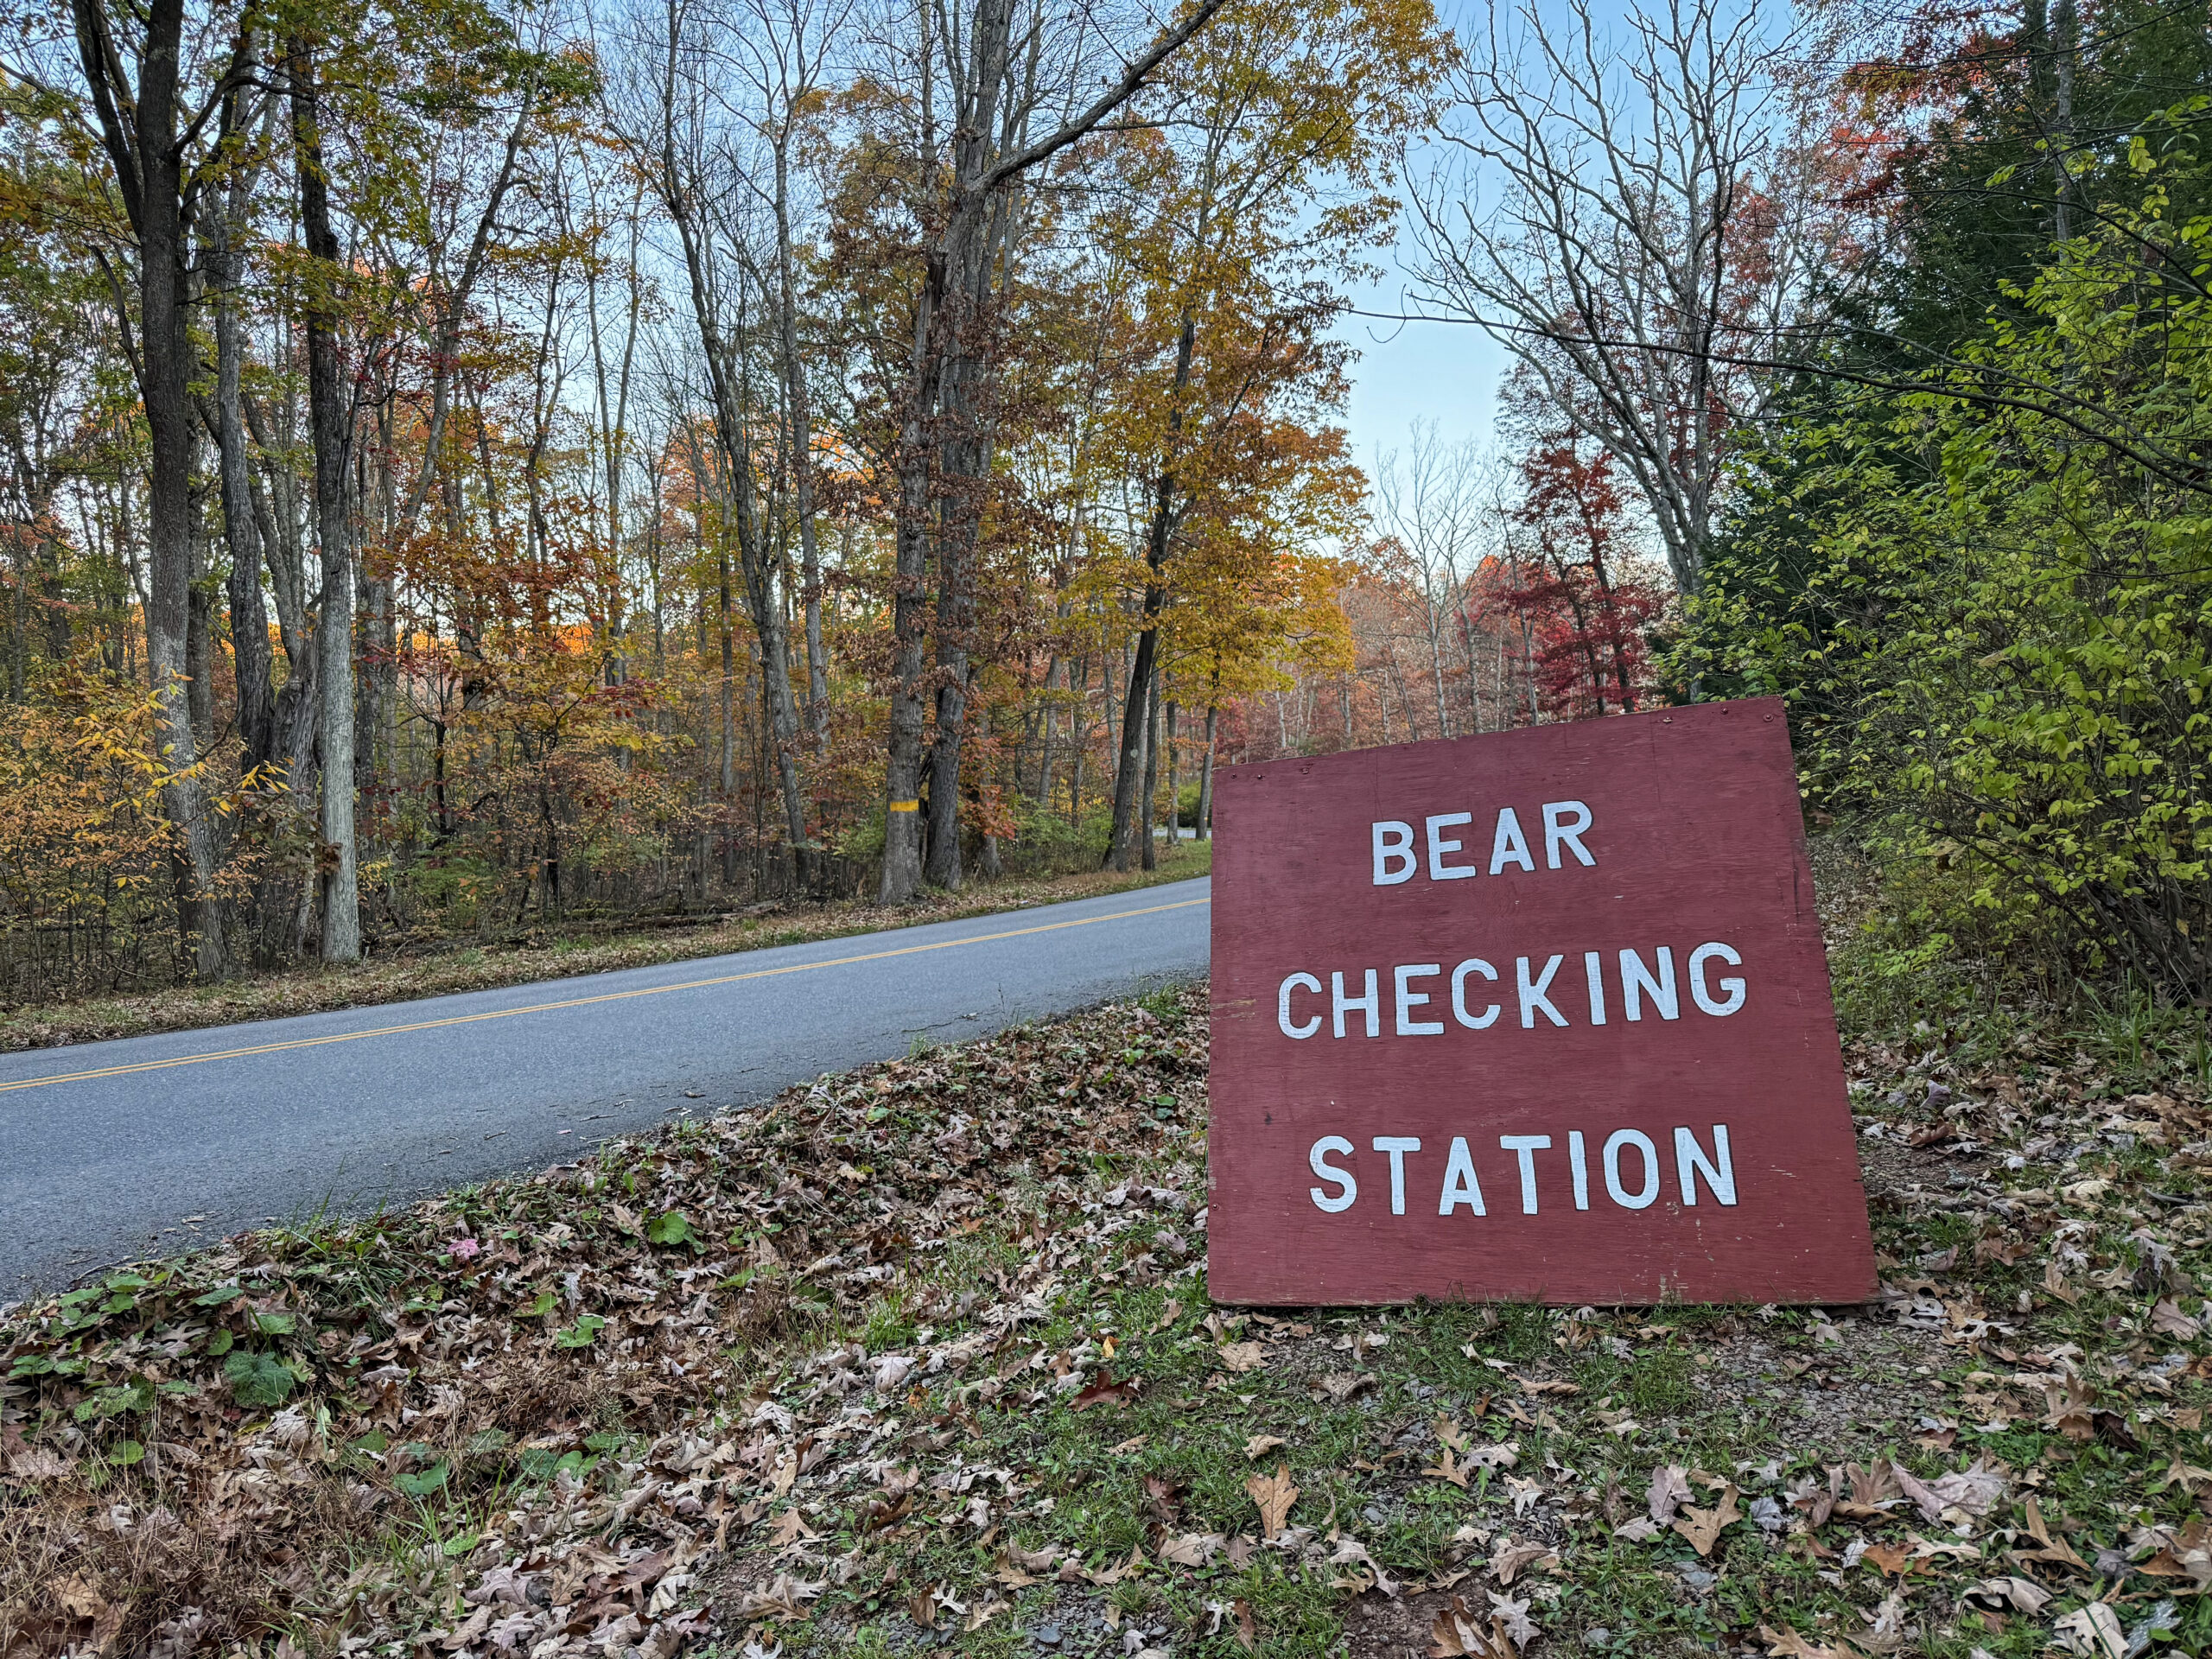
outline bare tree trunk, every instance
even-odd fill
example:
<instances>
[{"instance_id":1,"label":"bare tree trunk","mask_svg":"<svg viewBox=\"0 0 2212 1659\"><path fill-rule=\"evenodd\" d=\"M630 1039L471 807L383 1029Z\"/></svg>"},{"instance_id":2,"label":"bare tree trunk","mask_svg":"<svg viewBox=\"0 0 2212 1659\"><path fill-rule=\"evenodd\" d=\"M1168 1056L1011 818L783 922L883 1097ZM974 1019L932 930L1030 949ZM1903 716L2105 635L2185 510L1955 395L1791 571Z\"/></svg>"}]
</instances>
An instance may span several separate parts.
<instances>
[{"instance_id":1,"label":"bare tree trunk","mask_svg":"<svg viewBox=\"0 0 2212 1659\"><path fill-rule=\"evenodd\" d=\"M1146 720L1146 755L1143 771L1144 807L1142 817L1142 868L1149 872L1156 868L1157 857L1154 821L1158 808L1159 754L1159 731L1160 714L1160 675L1156 671L1151 675Z\"/></svg>"},{"instance_id":2,"label":"bare tree trunk","mask_svg":"<svg viewBox=\"0 0 2212 1659\"><path fill-rule=\"evenodd\" d=\"M354 591L348 475L353 410L344 379L334 292L343 270L330 216L314 51L304 35L290 41L288 67L302 226L309 261L303 315L308 359L310 425L315 460L316 523L322 573L321 607L315 629L321 715L321 957L328 963L358 961L361 949L354 823L354 723L353 659Z\"/></svg>"},{"instance_id":3,"label":"bare tree trunk","mask_svg":"<svg viewBox=\"0 0 2212 1659\"><path fill-rule=\"evenodd\" d=\"M215 880L217 859L213 824L206 808L185 675L193 539L191 473L195 439L190 384L198 367L188 327L188 253L184 206L184 144L177 127L186 7L181 0L151 0L143 11L112 14L95 0L72 0L79 60L139 257L139 380L149 436L151 469L147 537L151 572L145 610L149 677L166 756L162 800L179 843L181 927L200 977L219 977L228 963ZM130 86L110 29L110 16L127 16L144 29L138 85Z\"/></svg>"},{"instance_id":4,"label":"bare tree trunk","mask_svg":"<svg viewBox=\"0 0 2212 1659\"><path fill-rule=\"evenodd\" d=\"M1168 805L1167 810L1170 852L1179 839L1179 755L1177 750L1177 728L1178 703L1171 697L1165 705L1166 773Z\"/></svg>"},{"instance_id":5,"label":"bare tree trunk","mask_svg":"<svg viewBox=\"0 0 2212 1659\"><path fill-rule=\"evenodd\" d=\"M1199 837L1210 841L1211 837L1212 791L1217 728L1217 708L1210 703L1207 711L1205 725L1205 751L1202 767L1197 829Z\"/></svg>"},{"instance_id":6,"label":"bare tree trunk","mask_svg":"<svg viewBox=\"0 0 2212 1659\"><path fill-rule=\"evenodd\" d=\"M1128 689L1116 781L1109 862L1119 872L1128 869L1141 725L1157 652L1158 618L1166 596L1164 577L1172 537L1179 512L1177 477L1178 449L1184 421L1183 398L1190 383L1195 341L1195 318L1186 310L1179 331L1166 446L1156 488L1146 549L1147 578L1141 613L1144 621Z\"/></svg>"},{"instance_id":7,"label":"bare tree trunk","mask_svg":"<svg viewBox=\"0 0 2212 1659\"><path fill-rule=\"evenodd\" d=\"M207 214L207 290L213 314L218 367L210 426L217 446L220 499L230 566L226 583L233 659L238 733L246 771L266 766L275 758L276 731L271 651L262 585L263 542L254 513L240 402L243 344L237 296L242 269L236 240L245 222L257 168L246 168L234 159L224 196ZM228 93L222 109L218 153L232 156L244 136L243 88ZM240 39L239 68L254 69L251 35Z\"/></svg>"},{"instance_id":8,"label":"bare tree trunk","mask_svg":"<svg viewBox=\"0 0 2212 1659\"><path fill-rule=\"evenodd\" d=\"M794 276L788 181L788 120L776 146L774 199L779 273L781 357L792 442L793 503L800 540L804 629L809 695L805 724L811 750L818 757L827 754L829 696L822 625L823 584L816 516L810 398L797 342L797 294Z\"/></svg>"}]
</instances>

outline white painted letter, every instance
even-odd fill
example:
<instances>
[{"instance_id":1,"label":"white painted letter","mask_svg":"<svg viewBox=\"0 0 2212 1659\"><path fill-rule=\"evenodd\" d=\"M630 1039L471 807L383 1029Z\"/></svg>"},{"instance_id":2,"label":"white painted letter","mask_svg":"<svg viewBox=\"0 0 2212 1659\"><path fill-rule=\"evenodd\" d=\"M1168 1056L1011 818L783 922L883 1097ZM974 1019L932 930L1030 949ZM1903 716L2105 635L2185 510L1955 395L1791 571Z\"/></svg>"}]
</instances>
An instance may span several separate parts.
<instances>
[{"instance_id":1,"label":"white painted letter","mask_svg":"<svg viewBox=\"0 0 2212 1659\"><path fill-rule=\"evenodd\" d=\"M1532 874L1535 868L1527 839L1511 806L1501 810L1495 830L1492 857L1489 868L1491 875L1497 875L1507 863L1516 863Z\"/></svg>"},{"instance_id":2,"label":"white painted letter","mask_svg":"<svg viewBox=\"0 0 2212 1659\"><path fill-rule=\"evenodd\" d=\"M1439 1215L1449 1217L1459 1204L1467 1204L1477 1217L1487 1216L1483 1197L1465 1137L1454 1137L1451 1145L1446 1178L1440 1202Z\"/></svg>"},{"instance_id":3,"label":"white painted letter","mask_svg":"<svg viewBox=\"0 0 2212 1659\"><path fill-rule=\"evenodd\" d=\"M1418 866L1413 849L1414 831L1410 824L1401 821L1382 821L1372 823L1373 860L1373 885L1396 885L1410 880ZM1402 861L1402 868L1391 868L1387 867L1392 861Z\"/></svg>"},{"instance_id":4,"label":"white painted letter","mask_svg":"<svg viewBox=\"0 0 2212 1659\"><path fill-rule=\"evenodd\" d=\"M1618 953L1626 1019L1631 1022L1642 1020L1642 997L1648 991L1661 1019L1670 1021L1679 1018L1679 1001L1670 947L1662 945L1655 951L1659 976L1655 980L1645 969L1638 954L1633 949L1624 949Z\"/></svg>"},{"instance_id":5,"label":"white painted letter","mask_svg":"<svg viewBox=\"0 0 2212 1659\"><path fill-rule=\"evenodd\" d=\"M1649 1136L1634 1129L1621 1129L1608 1137L1602 1155L1606 1187L1610 1197L1620 1206L1636 1211L1647 1207L1656 1201L1662 1179L1656 1146ZM1644 1161L1644 1179L1640 1192L1631 1196L1623 1185L1620 1177L1620 1157L1624 1147L1637 1147Z\"/></svg>"},{"instance_id":6,"label":"white painted letter","mask_svg":"<svg viewBox=\"0 0 2212 1659\"><path fill-rule=\"evenodd\" d=\"M1545 831L1547 866L1554 870L1560 868L1560 849L1562 844L1570 847L1580 865L1594 868L1595 861L1582 844L1579 836L1592 825L1591 810L1580 801L1546 803L1541 809Z\"/></svg>"},{"instance_id":7,"label":"white painted letter","mask_svg":"<svg viewBox=\"0 0 2212 1659\"><path fill-rule=\"evenodd\" d=\"M1345 1035L1344 1015L1354 1009L1364 1011L1366 1037L1374 1038L1380 1035L1379 1001L1376 969L1365 969L1363 997L1347 998L1344 994L1344 977L1341 971L1332 971L1332 987L1333 1035L1339 1039Z\"/></svg>"},{"instance_id":8,"label":"white painted letter","mask_svg":"<svg viewBox=\"0 0 2212 1659\"><path fill-rule=\"evenodd\" d=\"M1545 995L1554 974L1563 960L1561 955L1554 955L1549 959L1540 978L1532 983L1529 976L1529 957L1516 957L1516 974L1522 1027L1525 1029L1534 1028L1535 1007L1541 1006L1554 1026L1563 1027L1568 1024Z\"/></svg>"},{"instance_id":9,"label":"white painted letter","mask_svg":"<svg viewBox=\"0 0 2212 1659\"><path fill-rule=\"evenodd\" d=\"M1701 1173L1720 1205L1735 1206L1737 1198L1726 1125L1713 1125L1715 1140L1715 1156L1708 1158L1688 1127L1677 1127L1673 1133L1682 1201L1686 1206L1696 1205L1696 1176Z\"/></svg>"},{"instance_id":10,"label":"white painted letter","mask_svg":"<svg viewBox=\"0 0 2212 1659\"><path fill-rule=\"evenodd\" d=\"M1287 976L1280 987L1278 1014L1279 1027L1286 1036L1294 1039L1302 1039L1314 1036L1323 1021L1318 1014L1301 1024L1294 1024L1291 1015L1290 999L1293 989L1300 987L1318 995L1322 989L1319 981L1310 974L1300 972Z\"/></svg>"},{"instance_id":11,"label":"white painted letter","mask_svg":"<svg viewBox=\"0 0 2212 1659\"><path fill-rule=\"evenodd\" d=\"M1568 1143L1574 1205L1579 1211L1590 1209L1585 1136L1581 1131L1574 1130L1568 1133Z\"/></svg>"},{"instance_id":12,"label":"white painted letter","mask_svg":"<svg viewBox=\"0 0 2212 1659\"><path fill-rule=\"evenodd\" d=\"M1446 1028L1442 1021L1417 1021L1408 1019L1414 1007L1427 1005L1432 999L1428 994L1414 993L1408 990L1408 980L1414 977L1433 976L1442 973L1441 964L1408 964L1394 967L1395 990L1395 1030L1399 1035L1442 1034Z\"/></svg>"},{"instance_id":13,"label":"white painted letter","mask_svg":"<svg viewBox=\"0 0 2212 1659\"><path fill-rule=\"evenodd\" d=\"M1421 1143L1418 1137L1378 1136L1372 1141L1373 1150L1388 1154L1391 1179L1391 1214L1405 1215L1404 1181L1404 1154L1420 1151Z\"/></svg>"},{"instance_id":14,"label":"white painted letter","mask_svg":"<svg viewBox=\"0 0 2212 1659\"><path fill-rule=\"evenodd\" d=\"M1548 1148L1553 1145L1550 1135L1501 1135L1499 1143L1503 1148L1516 1152L1519 1160L1522 1197L1522 1211L1524 1215L1538 1214L1538 1206L1533 1152Z\"/></svg>"},{"instance_id":15,"label":"white painted letter","mask_svg":"<svg viewBox=\"0 0 2212 1659\"><path fill-rule=\"evenodd\" d=\"M1495 983L1497 977L1496 970L1486 962L1478 958L1471 958L1462 962L1454 969L1452 979L1452 1000L1454 1016L1459 1024L1471 1029L1484 1029L1494 1023L1500 1013L1499 1004L1492 1002L1479 1017L1472 1017L1468 1013L1465 999L1465 982L1470 973L1478 973Z\"/></svg>"},{"instance_id":16,"label":"white painted letter","mask_svg":"<svg viewBox=\"0 0 2212 1659\"><path fill-rule=\"evenodd\" d=\"M1740 976L1722 977L1717 982L1720 990L1726 995L1726 1001L1715 1000L1705 982L1705 963L1715 957L1732 967L1740 965L1742 958L1733 949L1723 943L1713 942L1700 945L1688 958L1688 971L1693 999L1702 1012L1717 1016L1731 1015L1743 1007L1745 1000L1745 983Z\"/></svg>"},{"instance_id":17,"label":"white painted letter","mask_svg":"<svg viewBox=\"0 0 2212 1659\"><path fill-rule=\"evenodd\" d=\"M1341 1192L1331 1197L1318 1186L1308 1189L1313 1203L1325 1212L1337 1213L1351 1207L1357 1198L1357 1184L1351 1173L1325 1162L1325 1154L1348 1156L1354 1151L1351 1143L1342 1136L1330 1135L1315 1141L1309 1154L1309 1167L1316 1177L1341 1186Z\"/></svg>"},{"instance_id":18,"label":"white painted letter","mask_svg":"<svg viewBox=\"0 0 2212 1659\"><path fill-rule=\"evenodd\" d=\"M1458 839L1444 839L1439 833L1443 828L1471 823L1472 814L1464 811L1427 817L1426 825L1430 877L1434 881L1473 877L1479 873L1475 865L1446 865L1445 855L1462 850L1463 843Z\"/></svg>"},{"instance_id":19,"label":"white painted letter","mask_svg":"<svg viewBox=\"0 0 2212 1659\"><path fill-rule=\"evenodd\" d=\"M1599 951L1585 951L1584 957L1592 1026L1604 1026L1606 1022L1606 1012L1602 973L1602 957Z\"/></svg>"}]
</instances>

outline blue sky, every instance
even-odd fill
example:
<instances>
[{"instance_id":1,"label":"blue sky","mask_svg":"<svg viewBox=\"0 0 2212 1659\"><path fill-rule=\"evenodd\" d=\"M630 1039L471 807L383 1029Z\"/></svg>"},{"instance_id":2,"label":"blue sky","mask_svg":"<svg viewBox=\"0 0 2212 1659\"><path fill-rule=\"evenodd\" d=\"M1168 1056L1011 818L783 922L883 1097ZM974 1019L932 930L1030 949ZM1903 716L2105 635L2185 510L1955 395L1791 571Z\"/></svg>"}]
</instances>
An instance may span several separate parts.
<instances>
[{"instance_id":1,"label":"blue sky","mask_svg":"<svg viewBox=\"0 0 2212 1659\"><path fill-rule=\"evenodd\" d=\"M1487 442L1492 428L1497 389L1505 368L1505 353L1471 324L1441 322L1394 323L1355 315L1344 318L1337 333L1359 352L1345 418L1359 461L1370 471L1378 454L1407 444L1410 423L1416 419L1436 421L1446 442L1471 436ZM1365 311L1402 313L1407 282L1394 260L1382 282L1359 292L1354 303Z\"/></svg>"}]
</instances>

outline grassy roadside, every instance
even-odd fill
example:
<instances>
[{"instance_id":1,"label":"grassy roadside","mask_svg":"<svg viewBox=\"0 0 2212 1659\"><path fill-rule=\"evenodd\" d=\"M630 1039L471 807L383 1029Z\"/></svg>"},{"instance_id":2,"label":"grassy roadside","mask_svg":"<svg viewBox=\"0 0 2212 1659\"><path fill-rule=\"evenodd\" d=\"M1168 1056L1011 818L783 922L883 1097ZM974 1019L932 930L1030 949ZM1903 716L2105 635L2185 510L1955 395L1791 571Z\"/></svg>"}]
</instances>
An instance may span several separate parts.
<instances>
[{"instance_id":1,"label":"grassy roadside","mask_svg":"<svg viewBox=\"0 0 2212 1659\"><path fill-rule=\"evenodd\" d=\"M280 974L68 1002L0 1007L0 1052L39 1048L376 1004L684 960L950 920L1128 891L1210 874L1211 842L1185 842L1160 849L1158 870L1123 874L1096 872L971 885L958 893L930 893L909 906L887 907L862 902L820 905L798 901L784 906L677 925L605 932L537 931L503 943L403 950L349 968L310 967Z\"/></svg>"},{"instance_id":2,"label":"grassy roadside","mask_svg":"<svg viewBox=\"0 0 2212 1659\"><path fill-rule=\"evenodd\" d=\"M1192 990L823 1080L753 1116L677 1127L567 1168L327 1232L262 1235L23 1311L0 1332L0 1650L523 1655L1139 1654L2018 1656L2196 1653L2212 1647L2211 1353L2201 1279L2212 1272L2212 1129L2201 1049L2154 1031L1927 1020L1856 1039L1848 1050L1885 1290L1866 1307L1549 1311L1500 1306L1247 1314L1204 1296L1204 993Z\"/></svg>"}]
</instances>

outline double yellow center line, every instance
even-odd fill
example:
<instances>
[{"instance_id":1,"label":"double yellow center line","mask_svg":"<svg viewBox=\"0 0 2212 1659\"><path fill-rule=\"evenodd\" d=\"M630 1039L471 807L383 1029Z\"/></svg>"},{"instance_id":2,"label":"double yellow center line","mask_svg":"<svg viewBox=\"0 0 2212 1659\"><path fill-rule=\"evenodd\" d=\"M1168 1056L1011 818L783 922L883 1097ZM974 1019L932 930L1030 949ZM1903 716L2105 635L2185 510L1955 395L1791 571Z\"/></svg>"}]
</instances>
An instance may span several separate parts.
<instances>
[{"instance_id":1,"label":"double yellow center line","mask_svg":"<svg viewBox=\"0 0 2212 1659\"><path fill-rule=\"evenodd\" d=\"M1171 912L1210 904L1210 899L1202 898L965 938L921 944L829 959L525 1006L265 1044L0 1083L0 1093L118 1077L458 1026L702 988L812 970L850 965L1003 940Z\"/></svg>"}]
</instances>

